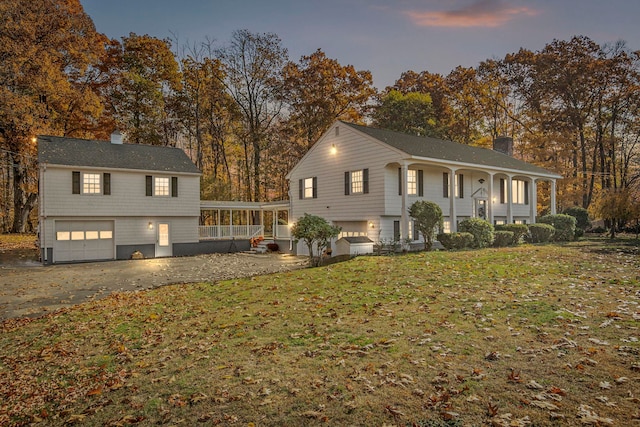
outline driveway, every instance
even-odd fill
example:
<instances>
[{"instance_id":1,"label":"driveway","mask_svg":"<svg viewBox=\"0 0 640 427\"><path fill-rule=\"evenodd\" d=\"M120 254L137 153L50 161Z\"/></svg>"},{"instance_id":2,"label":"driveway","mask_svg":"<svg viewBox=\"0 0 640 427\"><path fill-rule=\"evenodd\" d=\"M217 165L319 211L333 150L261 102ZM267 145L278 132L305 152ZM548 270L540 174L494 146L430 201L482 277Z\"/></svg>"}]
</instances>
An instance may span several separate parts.
<instances>
[{"instance_id":1,"label":"driveway","mask_svg":"<svg viewBox=\"0 0 640 427\"><path fill-rule=\"evenodd\" d=\"M308 263L307 258L280 254L257 254L236 253L232 254L211 254L188 257L162 258L156 259L115 261L45 266L26 263L15 265L0 265L0 320L21 317L36 317L58 309L105 297L111 292L143 290L176 283L213 282L222 280L288 271L305 267Z\"/></svg>"}]
</instances>

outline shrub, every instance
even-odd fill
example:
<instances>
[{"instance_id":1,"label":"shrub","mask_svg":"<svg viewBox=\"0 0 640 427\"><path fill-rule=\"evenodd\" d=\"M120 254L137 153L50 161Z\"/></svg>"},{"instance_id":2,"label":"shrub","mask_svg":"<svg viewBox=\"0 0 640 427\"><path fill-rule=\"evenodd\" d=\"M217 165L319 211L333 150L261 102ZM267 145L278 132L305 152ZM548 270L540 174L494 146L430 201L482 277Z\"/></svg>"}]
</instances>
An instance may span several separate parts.
<instances>
[{"instance_id":1,"label":"shrub","mask_svg":"<svg viewBox=\"0 0 640 427\"><path fill-rule=\"evenodd\" d=\"M540 218L537 222L551 225L556 230L552 238L556 241L571 241L575 239L576 218L572 216L564 214L558 214L554 215L546 215Z\"/></svg>"},{"instance_id":2,"label":"shrub","mask_svg":"<svg viewBox=\"0 0 640 427\"><path fill-rule=\"evenodd\" d=\"M512 244L516 245L520 243L525 240L529 233L529 229L526 224L504 224L498 225L495 228L496 231L509 231L513 232L513 240Z\"/></svg>"},{"instance_id":3,"label":"shrub","mask_svg":"<svg viewBox=\"0 0 640 427\"><path fill-rule=\"evenodd\" d=\"M510 231L503 230L499 230L494 233L494 237L493 246L496 247L504 247L509 246L514 244L515 237L514 236L514 232Z\"/></svg>"},{"instance_id":4,"label":"shrub","mask_svg":"<svg viewBox=\"0 0 640 427\"><path fill-rule=\"evenodd\" d=\"M529 230L529 238L532 243L545 243L550 241L555 232L554 227L548 224L540 223L536 223L532 224L529 224L528 228Z\"/></svg>"},{"instance_id":5,"label":"shrub","mask_svg":"<svg viewBox=\"0 0 640 427\"><path fill-rule=\"evenodd\" d=\"M431 250L432 242L432 237L437 228L442 228L443 218L442 211L438 204L434 202L422 200L418 200L412 204L409 209L409 215L415 219L415 228L423 235L424 241L424 250Z\"/></svg>"},{"instance_id":6,"label":"shrub","mask_svg":"<svg viewBox=\"0 0 640 427\"><path fill-rule=\"evenodd\" d=\"M581 207L577 206L572 207L564 210L563 213L564 214L572 216L577 219L576 220L575 238L576 240L584 235L584 233L590 226L590 222L589 215L587 210Z\"/></svg>"},{"instance_id":7,"label":"shrub","mask_svg":"<svg viewBox=\"0 0 640 427\"><path fill-rule=\"evenodd\" d=\"M458 231L471 233L474 237L473 247L480 248L489 247L493 242L494 229L492 225L485 220L478 218L469 218L462 221L458 224Z\"/></svg>"},{"instance_id":8,"label":"shrub","mask_svg":"<svg viewBox=\"0 0 640 427\"><path fill-rule=\"evenodd\" d=\"M437 240L442 244L444 248L448 250L457 249L462 249L469 248L473 244L474 238L472 234L464 232L458 232L454 233L441 233L437 235Z\"/></svg>"}]
</instances>

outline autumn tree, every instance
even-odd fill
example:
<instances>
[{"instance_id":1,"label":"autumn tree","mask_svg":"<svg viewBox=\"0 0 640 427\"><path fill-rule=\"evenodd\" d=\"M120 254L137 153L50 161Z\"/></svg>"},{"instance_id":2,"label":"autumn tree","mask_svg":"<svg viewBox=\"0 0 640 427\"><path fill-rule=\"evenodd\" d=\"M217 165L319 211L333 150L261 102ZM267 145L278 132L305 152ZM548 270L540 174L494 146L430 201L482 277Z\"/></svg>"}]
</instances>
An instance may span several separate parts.
<instances>
[{"instance_id":1,"label":"autumn tree","mask_svg":"<svg viewBox=\"0 0 640 427\"><path fill-rule=\"evenodd\" d=\"M37 200L36 153L35 135L40 134L79 136L89 135L88 128L100 120L102 105L93 84L98 74L96 67L104 53L105 37L97 33L91 19L84 11L78 0L5 0L0 3L0 98L0 147L8 164L12 180L12 209L13 217L10 232L23 232L27 230L27 219Z\"/></svg>"},{"instance_id":2,"label":"autumn tree","mask_svg":"<svg viewBox=\"0 0 640 427\"><path fill-rule=\"evenodd\" d=\"M269 137L269 133L279 120L282 107L282 102L278 94L282 86L282 69L287 60L287 51L282 45L280 38L275 33L256 34L246 30L237 30L232 35L230 42L225 46L217 50L217 57L221 62L225 76L222 83L240 111L240 125L235 130L236 136L242 145L244 158L241 166L244 172L245 199L257 201L262 200L262 176L261 163L264 151L272 141Z\"/></svg>"},{"instance_id":3,"label":"autumn tree","mask_svg":"<svg viewBox=\"0 0 640 427\"><path fill-rule=\"evenodd\" d=\"M302 57L298 63L291 62L287 63L283 70L283 83L281 95L289 108L289 125L298 131L302 140L306 142L309 149L336 119L340 119L355 122L362 122L369 101L376 91L372 84L372 74L368 71L358 71L351 65L342 66L337 60L327 58L324 52L319 49L312 54Z\"/></svg>"},{"instance_id":4,"label":"autumn tree","mask_svg":"<svg viewBox=\"0 0 640 427\"><path fill-rule=\"evenodd\" d=\"M434 116L431 98L429 94L416 92L411 92L404 94L396 90L390 90L389 92L381 96L378 104L372 113L372 118L375 126L382 128L420 136L438 136L435 130L436 122Z\"/></svg>"},{"instance_id":5,"label":"autumn tree","mask_svg":"<svg viewBox=\"0 0 640 427\"><path fill-rule=\"evenodd\" d=\"M175 145L178 138L178 129L176 116L177 100L181 81L177 61L171 50L170 40L163 40L147 35L138 35L131 32L128 37L124 37L120 46L119 57L119 70L109 94L112 102L111 106L119 127L127 136L128 142L161 145Z\"/></svg>"}]
</instances>

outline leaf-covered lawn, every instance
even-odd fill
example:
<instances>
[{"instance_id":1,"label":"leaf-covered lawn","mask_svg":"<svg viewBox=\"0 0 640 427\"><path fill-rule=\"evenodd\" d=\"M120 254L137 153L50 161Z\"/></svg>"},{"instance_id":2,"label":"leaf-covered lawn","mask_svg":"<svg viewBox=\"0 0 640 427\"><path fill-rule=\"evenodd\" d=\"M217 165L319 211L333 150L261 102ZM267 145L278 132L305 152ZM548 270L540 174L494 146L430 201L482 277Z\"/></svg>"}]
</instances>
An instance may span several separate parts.
<instances>
[{"instance_id":1,"label":"leaf-covered lawn","mask_svg":"<svg viewBox=\"0 0 640 427\"><path fill-rule=\"evenodd\" d=\"M0 234L0 251L20 249L36 249L36 236L33 234Z\"/></svg>"},{"instance_id":2,"label":"leaf-covered lawn","mask_svg":"<svg viewBox=\"0 0 640 427\"><path fill-rule=\"evenodd\" d=\"M563 246L551 245L455 252L432 252L393 257L363 257L326 267L220 283L170 286L144 292L120 294L34 320L5 321L0 332L0 425L58 425L69 424L112 425L150 424L215 425L375 425L422 426L633 425L640 422L640 257L637 245L608 245L601 241L586 241Z\"/></svg>"}]
</instances>

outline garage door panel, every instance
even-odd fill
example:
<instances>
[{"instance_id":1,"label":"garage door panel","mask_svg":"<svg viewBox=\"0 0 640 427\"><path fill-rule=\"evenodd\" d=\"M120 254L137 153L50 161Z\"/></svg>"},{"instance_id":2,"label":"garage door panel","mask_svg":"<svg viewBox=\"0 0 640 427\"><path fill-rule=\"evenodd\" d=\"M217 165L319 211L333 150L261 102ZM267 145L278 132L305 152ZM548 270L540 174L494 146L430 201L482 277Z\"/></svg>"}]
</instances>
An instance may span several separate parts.
<instances>
[{"instance_id":1,"label":"garage door panel","mask_svg":"<svg viewBox=\"0 0 640 427\"><path fill-rule=\"evenodd\" d=\"M114 225L113 221L56 221L56 240L54 248L54 261L59 262L80 261L114 259Z\"/></svg>"}]
</instances>

